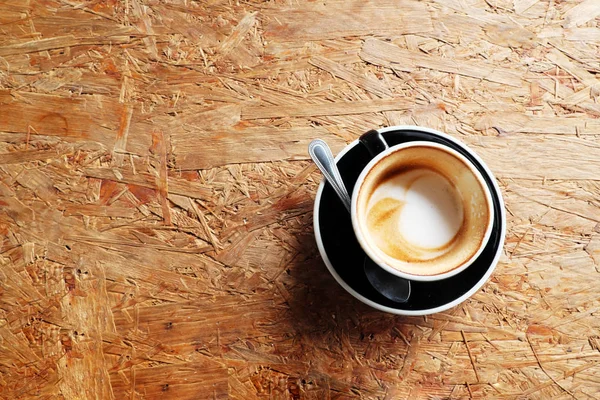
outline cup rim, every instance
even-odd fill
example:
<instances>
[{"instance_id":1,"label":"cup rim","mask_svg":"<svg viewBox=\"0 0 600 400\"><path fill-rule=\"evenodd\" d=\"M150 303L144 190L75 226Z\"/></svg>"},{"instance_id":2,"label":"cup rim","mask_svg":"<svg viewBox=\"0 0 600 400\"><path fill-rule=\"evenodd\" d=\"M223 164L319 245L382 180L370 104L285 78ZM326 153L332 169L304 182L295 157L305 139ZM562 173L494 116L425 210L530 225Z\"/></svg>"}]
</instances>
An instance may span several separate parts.
<instances>
[{"instance_id":1,"label":"cup rim","mask_svg":"<svg viewBox=\"0 0 600 400\"><path fill-rule=\"evenodd\" d=\"M479 170L468 160L464 156L453 149L441 144L427 141L413 141L395 145L378 154L364 167L355 184L351 199L351 216L353 229L356 237L364 252L381 268L394 275L405 279L417 281L436 281L452 277L463 271L471 265L481 254L488 242L492 232L494 218L495 216L491 192ZM387 264L381 257L368 243L365 238L358 219L357 212L358 195L363 185L365 179L375 165L383 159L396 153L412 147L426 147L441 150L450 154L458 159L465 164L476 179L483 190L488 211L488 218L486 222L486 230L477 250L469 258L459 265L443 273L432 275L421 275L408 273L395 268Z\"/></svg>"},{"instance_id":2,"label":"cup rim","mask_svg":"<svg viewBox=\"0 0 600 400\"><path fill-rule=\"evenodd\" d=\"M376 302L359 293L343 279L336 270L329 258L322 239L320 224L320 209L325 183L323 178L320 183L316 193L313 209L313 226L318 250L328 271L342 288L359 301L377 310L397 315L416 316L429 315L445 311L462 303L478 291L488 280L496 268L502 254L506 233L506 214L505 205L500 188L494 175L485 162L473 151L460 141L445 133L429 128L412 125L398 125L381 128L377 130L381 134L392 131L419 131L440 137L452 142L466 151L477 161L490 179L501 214L496 216L500 221L499 241L495 250L495 254L485 272L477 282L465 293L451 301L435 307L425 309L411 310L390 307ZM336 156L335 161L337 162L359 143L357 139L345 146Z\"/></svg>"}]
</instances>

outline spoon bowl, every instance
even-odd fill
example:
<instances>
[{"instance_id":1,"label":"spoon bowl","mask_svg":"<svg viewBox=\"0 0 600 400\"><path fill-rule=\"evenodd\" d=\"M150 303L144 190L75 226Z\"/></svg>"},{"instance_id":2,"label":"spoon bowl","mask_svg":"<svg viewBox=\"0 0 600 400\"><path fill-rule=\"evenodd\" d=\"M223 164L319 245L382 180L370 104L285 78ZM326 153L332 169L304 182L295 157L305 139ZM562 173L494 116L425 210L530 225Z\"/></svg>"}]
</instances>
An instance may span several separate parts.
<instances>
[{"instance_id":1,"label":"spoon bowl","mask_svg":"<svg viewBox=\"0 0 600 400\"><path fill-rule=\"evenodd\" d=\"M398 277L384 270L372 261L369 257L365 257L364 264L364 271L370 284L382 295L392 301L399 303L404 303L408 301L411 293L411 281Z\"/></svg>"}]
</instances>

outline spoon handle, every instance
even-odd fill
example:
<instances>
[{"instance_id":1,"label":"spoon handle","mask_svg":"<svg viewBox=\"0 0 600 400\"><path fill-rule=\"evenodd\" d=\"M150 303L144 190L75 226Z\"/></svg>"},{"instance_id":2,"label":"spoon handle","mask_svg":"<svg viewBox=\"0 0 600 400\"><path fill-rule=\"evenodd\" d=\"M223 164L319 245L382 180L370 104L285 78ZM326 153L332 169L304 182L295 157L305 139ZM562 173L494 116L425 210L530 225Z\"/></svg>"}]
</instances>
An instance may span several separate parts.
<instances>
[{"instance_id":1,"label":"spoon handle","mask_svg":"<svg viewBox=\"0 0 600 400\"><path fill-rule=\"evenodd\" d=\"M347 210L350 211L351 205L351 200L340 174L329 146L322 139L314 139L309 145L309 154L326 179L331 185L338 196L342 201Z\"/></svg>"}]
</instances>

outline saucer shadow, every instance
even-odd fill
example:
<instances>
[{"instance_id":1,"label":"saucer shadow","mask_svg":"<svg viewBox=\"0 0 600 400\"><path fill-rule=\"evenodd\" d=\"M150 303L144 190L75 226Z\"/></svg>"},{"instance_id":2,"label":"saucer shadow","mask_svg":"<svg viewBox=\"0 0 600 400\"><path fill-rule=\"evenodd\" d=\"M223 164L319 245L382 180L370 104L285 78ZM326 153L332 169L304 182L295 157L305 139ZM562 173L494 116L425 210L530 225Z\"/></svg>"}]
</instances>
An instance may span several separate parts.
<instances>
[{"instance_id":1,"label":"saucer shadow","mask_svg":"<svg viewBox=\"0 0 600 400\"><path fill-rule=\"evenodd\" d=\"M332 276L324 265L321 257L317 256L298 262L291 266L289 275L282 281L289 291L289 296L285 299L288 305L289 319L296 333L306 337L309 343L325 343L337 336L342 332L358 339L361 334L377 334L383 332L390 332L393 327L398 327L406 317L382 312L365 304L347 293ZM311 237L314 253L318 254L313 238Z\"/></svg>"}]
</instances>

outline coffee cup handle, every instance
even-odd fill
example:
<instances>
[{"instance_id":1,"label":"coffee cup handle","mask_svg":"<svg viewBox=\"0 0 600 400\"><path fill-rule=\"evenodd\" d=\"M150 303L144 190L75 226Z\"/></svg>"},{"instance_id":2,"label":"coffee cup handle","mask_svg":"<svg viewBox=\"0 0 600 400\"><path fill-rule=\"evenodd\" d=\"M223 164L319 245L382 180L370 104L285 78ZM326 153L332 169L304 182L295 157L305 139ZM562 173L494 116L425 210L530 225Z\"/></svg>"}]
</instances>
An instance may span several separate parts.
<instances>
[{"instance_id":1,"label":"coffee cup handle","mask_svg":"<svg viewBox=\"0 0 600 400\"><path fill-rule=\"evenodd\" d=\"M388 149L389 147L382 135L376 130L370 130L362 135L359 139L359 142L366 147L372 157L374 157L380 153Z\"/></svg>"}]
</instances>

